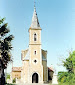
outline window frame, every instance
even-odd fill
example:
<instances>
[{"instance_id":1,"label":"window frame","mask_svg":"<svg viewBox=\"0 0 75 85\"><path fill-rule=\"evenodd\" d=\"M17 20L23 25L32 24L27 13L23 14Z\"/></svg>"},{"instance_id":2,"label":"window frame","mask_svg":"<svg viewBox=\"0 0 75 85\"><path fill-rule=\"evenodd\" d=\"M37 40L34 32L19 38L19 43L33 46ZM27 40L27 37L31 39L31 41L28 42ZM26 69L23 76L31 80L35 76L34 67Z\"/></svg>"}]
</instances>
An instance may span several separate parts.
<instances>
[{"instance_id":1,"label":"window frame","mask_svg":"<svg viewBox=\"0 0 75 85\"><path fill-rule=\"evenodd\" d=\"M34 33L34 40L36 43L37 39L37 35L38 34Z\"/></svg>"},{"instance_id":2,"label":"window frame","mask_svg":"<svg viewBox=\"0 0 75 85\"><path fill-rule=\"evenodd\" d=\"M36 49L34 52L34 55L38 54L37 53Z\"/></svg>"}]
</instances>

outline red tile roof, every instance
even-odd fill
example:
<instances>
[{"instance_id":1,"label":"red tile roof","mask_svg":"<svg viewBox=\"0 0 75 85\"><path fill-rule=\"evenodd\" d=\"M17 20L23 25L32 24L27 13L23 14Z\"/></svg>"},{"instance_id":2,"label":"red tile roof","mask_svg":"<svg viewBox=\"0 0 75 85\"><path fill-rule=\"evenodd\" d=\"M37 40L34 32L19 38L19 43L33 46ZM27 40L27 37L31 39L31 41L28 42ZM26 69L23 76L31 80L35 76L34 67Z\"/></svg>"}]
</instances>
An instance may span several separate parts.
<instances>
[{"instance_id":1,"label":"red tile roof","mask_svg":"<svg viewBox=\"0 0 75 85\"><path fill-rule=\"evenodd\" d=\"M21 67L12 67L12 71L21 71Z\"/></svg>"},{"instance_id":2,"label":"red tile roof","mask_svg":"<svg viewBox=\"0 0 75 85\"><path fill-rule=\"evenodd\" d=\"M52 67L48 67L49 72L50 71L53 71L54 73L54 69Z\"/></svg>"}]
</instances>

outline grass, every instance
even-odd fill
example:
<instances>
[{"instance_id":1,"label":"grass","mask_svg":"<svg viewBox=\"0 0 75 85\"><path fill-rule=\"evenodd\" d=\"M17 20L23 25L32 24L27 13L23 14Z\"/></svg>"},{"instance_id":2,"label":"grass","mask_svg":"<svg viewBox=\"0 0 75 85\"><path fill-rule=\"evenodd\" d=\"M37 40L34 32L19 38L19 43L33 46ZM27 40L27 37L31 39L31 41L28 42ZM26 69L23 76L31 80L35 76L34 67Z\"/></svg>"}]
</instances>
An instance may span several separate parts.
<instances>
[{"instance_id":1,"label":"grass","mask_svg":"<svg viewBox=\"0 0 75 85\"><path fill-rule=\"evenodd\" d=\"M75 83L70 84L68 83L60 83L57 85L75 85Z\"/></svg>"},{"instance_id":2,"label":"grass","mask_svg":"<svg viewBox=\"0 0 75 85\"><path fill-rule=\"evenodd\" d=\"M75 83L71 84L67 83L59 83L58 85L75 85ZM56 85L58 84L49 84L52 85Z\"/></svg>"}]
</instances>

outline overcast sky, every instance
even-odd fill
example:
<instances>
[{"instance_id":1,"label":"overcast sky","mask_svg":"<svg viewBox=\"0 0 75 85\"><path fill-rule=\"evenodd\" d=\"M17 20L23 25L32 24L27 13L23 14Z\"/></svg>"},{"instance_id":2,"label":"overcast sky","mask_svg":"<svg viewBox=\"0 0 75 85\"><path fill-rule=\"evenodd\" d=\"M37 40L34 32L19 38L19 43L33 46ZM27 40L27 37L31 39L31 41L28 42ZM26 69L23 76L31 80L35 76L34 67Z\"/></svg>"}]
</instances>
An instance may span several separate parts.
<instances>
[{"instance_id":1,"label":"overcast sky","mask_svg":"<svg viewBox=\"0 0 75 85\"><path fill-rule=\"evenodd\" d=\"M46 50L48 51L47 60L49 68L51 65L52 64L54 68L55 68L57 72L59 71L63 71L66 69L61 66L59 66L60 62L61 56L64 58L68 57L68 55L69 51L74 50L75 50L75 0L35 0L36 2L36 9L40 25L42 29L42 49ZM22 65L21 58L21 50L24 50L28 48L29 40L29 35L28 30L31 24L32 16L33 16L34 6L34 0L0 0L0 16L1 18L5 17L6 19L5 23L6 22L7 22L11 32L14 36L15 37L12 43L13 47L12 54L14 60L13 65L14 66L20 66ZM12 65L10 64L7 71L9 72L12 70L10 69Z\"/></svg>"}]
</instances>

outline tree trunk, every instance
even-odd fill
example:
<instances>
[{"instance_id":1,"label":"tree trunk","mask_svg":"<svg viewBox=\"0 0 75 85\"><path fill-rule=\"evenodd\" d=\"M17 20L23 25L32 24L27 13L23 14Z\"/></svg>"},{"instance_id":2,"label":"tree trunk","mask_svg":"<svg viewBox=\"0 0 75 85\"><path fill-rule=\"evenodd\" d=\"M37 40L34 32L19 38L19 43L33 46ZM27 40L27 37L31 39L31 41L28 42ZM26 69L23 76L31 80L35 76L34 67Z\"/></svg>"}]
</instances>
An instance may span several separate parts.
<instances>
[{"instance_id":1,"label":"tree trunk","mask_svg":"<svg viewBox=\"0 0 75 85\"><path fill-rule=\"evenodd\" d=\"M0 60L0 85L5 85L5 78L3 65L1 59Z\"/></svg>"}]
</instances>

